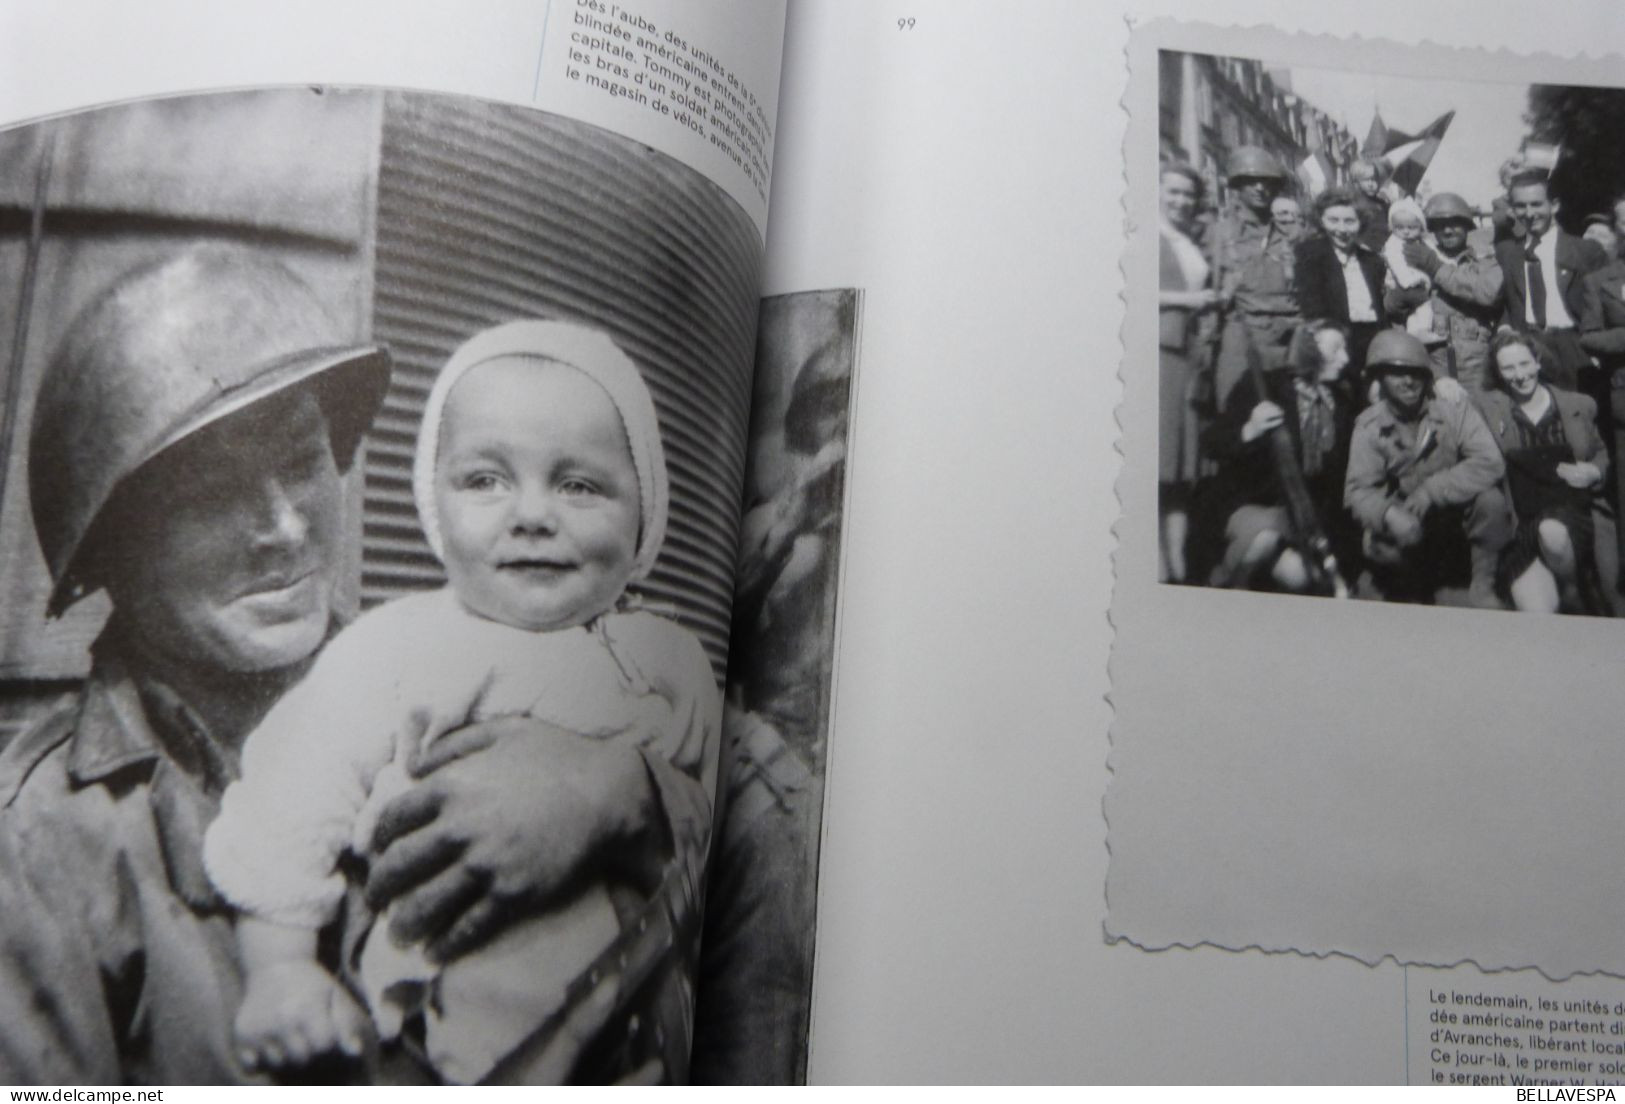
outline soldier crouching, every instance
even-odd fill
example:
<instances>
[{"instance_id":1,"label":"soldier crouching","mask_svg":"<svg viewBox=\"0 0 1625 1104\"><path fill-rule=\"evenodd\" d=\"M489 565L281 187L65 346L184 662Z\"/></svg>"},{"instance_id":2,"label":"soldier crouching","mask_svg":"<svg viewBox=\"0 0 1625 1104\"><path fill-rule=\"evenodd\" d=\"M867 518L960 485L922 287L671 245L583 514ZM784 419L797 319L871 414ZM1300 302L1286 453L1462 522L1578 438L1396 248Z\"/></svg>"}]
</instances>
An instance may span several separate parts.
<instances>
[{"instance_id":1,"label":"soldier crouching","mask_svg":"<svg viewBox=\"0 0 1625 1104\"><path fill-rule=\"evenodd\" d=\"M1367 356L1367 374L1378 381L1379 400L1360 414L1354 427L1345 484L1345 504L1363 529L1362 548L1371 566L1372 580L1386 599L1429 602L1437 590L1468 577L1470 603L1481 608L1504 608L1494 591L1499 554L1513 536L1513 525L1502 484L1506 465L1492 434L1471 401L1436 397L1428 352L1414 336L1390 329L1374 337Z\"/></svg>"}]
</instances>

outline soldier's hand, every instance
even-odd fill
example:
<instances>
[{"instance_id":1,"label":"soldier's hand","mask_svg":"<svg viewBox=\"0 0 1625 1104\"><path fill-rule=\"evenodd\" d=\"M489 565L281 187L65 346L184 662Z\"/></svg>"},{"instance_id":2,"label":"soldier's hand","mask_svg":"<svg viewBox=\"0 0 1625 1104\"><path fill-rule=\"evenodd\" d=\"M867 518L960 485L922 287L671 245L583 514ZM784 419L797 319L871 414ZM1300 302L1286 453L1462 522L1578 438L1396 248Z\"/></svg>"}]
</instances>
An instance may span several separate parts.
<instances>
[{"instance_id":1,"label":"soldier's hand","mask_svg":"<svg viewBox=\"0 0 1625 1104\"><path fill-rule=\"evenodd\" d=\"M374 855L365 892L373 908L396 905L390 932L401 942L425 941L430 959L443 962L458 956L487 939L512 919L541 912L587 878L616 874L636 883L651 876L641 868L661 862L648 835L654 801L644 761L635 748L581 735L526 717L501 717L468 726L438 739L413 769L420 781L383 809L373 840Z\"/></svg>"},{"instance_id":2,"label":"soldier's hand","mask_svg":"<svg viewBox=\"0 0 1625 1104\"><path fill-rule=\"evenodd\" d=\"M1407 264L1432 276L1441 268L1443 263L1440 257L1420 239L1404 243L1402 253Z\"/></svg>"},{"instance_id":3,"label":"soldier's hand","mask_svg":"<svg viewBox=\"0 0 1625 1104\"><path fill-rule=\"evenodd\" d=\"M1218 291L1211 289L1203 289L1193 294L1197 295L1197 311L1208 311L1218 308L1224 304L1225 297Z\"/></svg>"},{"instance_id":4,"label":"soldier's hand","mask_svg":"<svg viewBox=\"0 0 1625 1104\"><path fill-rule=\"evenodd\" d=\"M1422 524L1419 518L1408 510L1399 506L1390 506L1385 514L1384 521L1389 534L1398 545L1403 548L1413 547L1421 541L1423 532Z\"/></svg>"},{"instance_id":5,"label":"soldier's hand","mask_svg":"<svg viewBox=\"0 0 1625 1104\"><path fill-rule=\"evenodd\" d=\"M1284 416L1282 409L1271 401L1265 400L1255 406L1241 431L1241 438L1244 443L1250 443L1283 424Z\"/></svg>"},{"instance_id":6,"label":"soldier's hand","mask_svg":"<svg viewBox=\"0 0 1625 1104\"><path fill-rule=\"evenodd\" d=\"M1423 284L1413 287L1396 287L1387 290L1384 295L1384 303L1390 315L1407 317L1431 298L1431 290L1428 285Z\"/></svg>"}]
</instances>

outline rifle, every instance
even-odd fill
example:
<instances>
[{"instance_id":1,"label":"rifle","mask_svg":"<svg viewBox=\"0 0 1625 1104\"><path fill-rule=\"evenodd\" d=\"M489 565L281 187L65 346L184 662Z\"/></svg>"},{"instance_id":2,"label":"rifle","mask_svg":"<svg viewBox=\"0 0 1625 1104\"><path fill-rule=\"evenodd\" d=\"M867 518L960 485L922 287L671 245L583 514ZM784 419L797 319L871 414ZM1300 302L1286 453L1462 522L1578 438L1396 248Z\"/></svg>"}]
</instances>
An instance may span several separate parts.
<instances>
[{"instance_id":1,"label":"rifle","mask_svg":"<svg viewBox=\"0 0 1625 1104\"><path fill-rule=\"evenodd\" d=\"M1288 540L1300 553L1308 570L1312 589L1317 593L1338 598L1349 598L1349 589L1342 577L1328 537L1319 520L1316 508L1300 466L1290 433L1283 423L1266 432L1266 439L1286 503L1289 522L1293 530ZM1260 355L1249 334L1246 343L1247 371L1260 401L1269 399Z\"/></svg>"}]
</instances>

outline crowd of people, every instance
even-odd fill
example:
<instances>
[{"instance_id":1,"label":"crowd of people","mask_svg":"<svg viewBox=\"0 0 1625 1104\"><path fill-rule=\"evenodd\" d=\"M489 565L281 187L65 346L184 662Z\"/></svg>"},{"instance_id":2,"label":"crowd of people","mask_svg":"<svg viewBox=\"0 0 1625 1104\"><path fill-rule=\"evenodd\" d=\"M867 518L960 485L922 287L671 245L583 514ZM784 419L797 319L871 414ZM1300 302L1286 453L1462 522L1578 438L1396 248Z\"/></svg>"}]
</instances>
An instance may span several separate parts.
<instances>
[{"instance_id":1,"label":"crowd of people","mask_svg":"<svg viewBox=\"0 0 1625 1104\"><path fill-rule=\"evenodd\" d=\"M1233 149L1225 167L1228 198L1219 211L1205 206L1206 181L1192 165L1166 161L1160 171L1159 572L1164 582L1547 612L1610 614L1625 582L1625 528L1613 524L1624 496L1617 455L1625 421L1625 199L1584 219L1582 235L1564 229L1549 170L1514 157L1501 167L1501 193L1483 210L1451 191L1418 198L1400 194L1384 161L1363 158L1351 168L1350 183L1303 197L1279 159L1262 148Z\"/></svg>"}]
</instances>

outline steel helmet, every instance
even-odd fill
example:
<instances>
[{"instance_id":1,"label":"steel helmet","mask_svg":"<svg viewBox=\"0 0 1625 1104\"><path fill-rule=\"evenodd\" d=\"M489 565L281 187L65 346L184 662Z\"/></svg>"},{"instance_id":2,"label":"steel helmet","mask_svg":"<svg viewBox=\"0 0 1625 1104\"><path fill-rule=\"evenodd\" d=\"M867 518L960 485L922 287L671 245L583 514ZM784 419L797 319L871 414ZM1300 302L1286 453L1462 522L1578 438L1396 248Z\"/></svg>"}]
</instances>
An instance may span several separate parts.
<instances>
[{"instance_id":1,"label":"steel helmet","mask_svg":"<svg viewBox=\"0 0 1625 1104\"><path fill-rule=\"evenodd\" d=\"M380 346L356 344L328 314L309 286L279 261L239 246L205 245L125 273L94 298L72 324L44 374L34 407L29 450L29 485L35 529L53 584L47 613L56 616L91 589L74 572L87 535L119 483L166 448L215 421L295 385L310 385L322 406L337 463L347 468L388 387L391 358Z\"/></svg>"},{"instance_id":2,"label":"steel helmet","mask_svg":"<svg viewBox=\"0 0 1625 1104\"><path fill-rule=\"evenodd\" d=\"M1432 375L1432 369L1427 350L1419 339L1401 330L1389 328L1381 331L1372 338L1367 350L1366 367L1369 372L1375 372L1396 369L1420 371Z\"/></svg>"},{"instance_id":3,"label":"steel helmet","mask_svg":"<svg viewBox=\"0 0 1625 1104\"><path fill-rule=\"evenodd\" d=\"M1265 178L1285 180L1286 174L1279 161L1273 154L1260 147L1248 145L1238 147L1232 151L1226 166L1226 181L1233 181L1240 178Z\"/></svg>"},{"instance_id":4,"label":"steel helmet","mask_svg":"<svg viewBox=\"0 0 1625 1104\"><path fill-rule=\"evenodd\" d=\"M1435 194L1428 199L1424 209L1424 216L1427 221L1454 219L1460 219L1472 222L1476 220L1476 212L1460 195L1448 192L1441 192Z\"/></svg>"}]
</instances>

